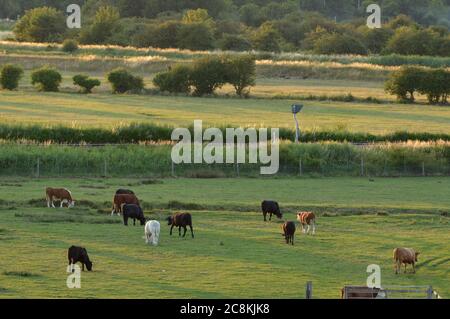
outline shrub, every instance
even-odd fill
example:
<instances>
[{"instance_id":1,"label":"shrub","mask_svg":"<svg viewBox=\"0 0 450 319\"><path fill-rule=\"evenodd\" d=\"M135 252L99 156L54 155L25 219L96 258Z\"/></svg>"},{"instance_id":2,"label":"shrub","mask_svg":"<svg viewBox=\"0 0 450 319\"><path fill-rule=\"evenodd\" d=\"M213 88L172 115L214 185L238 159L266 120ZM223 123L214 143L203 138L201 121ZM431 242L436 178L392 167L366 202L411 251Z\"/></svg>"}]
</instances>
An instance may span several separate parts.
<instances>
[{"instance_id":1,"label":"shrub","mask_svg":"<svg viewBox=\"0 0 450 319\"><path fill-rule=\"evenodd\" d=\"M112 6L101 6L97 11L93 20L93 22L90 26L83 28L80 34L80 42L90 44L103 44L108 42L109 38L119 32L120 26L120 14L117 8Z\"/></svg>"},{"instance_id":2,"label":"shrub","mask_svg":"<svg viewBox=\"0 0 450 319\"><path fill-rule=\"evenodd\" d=\"M416 67L404 66L399 70L392 73L390 78L385 84L385 90L389 93L397 96L398 99L402 101L408 101L413 102L415 98L414 97L414 93L419 90L420 85L423 81L425 74L424 69Z\"/></svg>"},{"instance_id":3,"label":"shrub","mask_svg":"<svg viewBox=\"0 0 450 319\"><path fill-rule=\"evenodd\" d=\"M256 71L255 58L249 54L244 56L239 56L231 57L227 59L225 68L226 72L226 81L231 84L234 88L238 96L248 96L249 92L248 87L255 85Z\"/></svg>"},{"instance_id":4,"label":"shrub","mask_svg":"<svg viewBox=\"0 0 450 319\"><path fill-rule=\"evenodd\" d=\"M63 52L72 53L78 50L78 42L72 39L67 39L63 42L62 46L62 50Z\"/></svg>"},{"instance_id":5,"label":"shrub","mask_svg":"<svg viewBox=\"0 0 450 319\"><path fill-rule=\"evenodd\" d=\"M73 76L73 83L79 86L83 89L81 91L84 93L91 93L93 88L100 85L101 84L99 80L90 78L86 75L80 74Z\"/></svg>"},{"instance_id":6,"label":"shrub","mask_svg":"<svg viewBox=\"0 0 450 319\"><path fill-rule=\"evenodd\" d=\"M190 67L183 65L177 65L168 71L159 73L154 77L153 82L154 85L159 88L160 91L165 91L173 93L190 93L190 78L192 70Z\"/></svg>"},{"instance_id":7,"label":"shrub","mask_svg":"<svg viewBox=\"0 0 450 319\"><path fill-rule=\"evenodd\" d=\"M207 56L194 62L193 67L191 74L191 83L194 87L194 95L201 96L207 94L212 94L218 88L222 87L226 82L226 67L224 62L221 57L211 56Z\"/></svg>"},{"instance_id":8,"label":"shrub","mask_svg":"<svg viewBox=\"0 0 450 319\"><path fill-rule=\"evenodd\" d=\"M12 90L16 89L18 87L19 81L23 74L23 70L21 67L9 64L2 66L0 77L0 83L3 89Z\"/></svg>"},{"instance_id":9,"label":"shrub","mask_svg":"<svg viewBox=\"0 0 450 319\"><path fill-rule=\"evenodd\" d=\"M36 70L31 74L32 84L37 86L40 91L55 92L59 90L59 86L62 80L61 74L56 70L46 66Z\"/></svg>"},{"instance_id":10,"label":"shrub","mask_svg":"<svg viewBox=\"0 0 450 319\"><path fill-rule=\"evenodd\" d=\"M13 30L17 40L21 41L40 42L55 42L60 41L66 29L64 14L54 8L46 7L40 7L26 11L25 15L17 22Z\"/></svg>"},{"instance_id":11,"label":"shrub","mask_svg":"<svg viewBox=\"0 0 450 319\"><path fill-rule=\"evenodd\" d=\"M113 93L124 93L129 91L133 91L137 92L141 91L144 87L144 83L142 77L134 76L125 69L123 68L118 68L108 73L107 77L108 81L112 84Z\"/></svg>"},{"instance_id":12,"label":"shrub","mask_svg":"<svg viewBox=\"0 0 450 319\"><path fill-rule=\"evenodd\" d=\"M253 47L257 50L271 52L280 52L280 46L281 36L277 30L270 24L266 23L259 28L255 33L253 37Z\"/></svg>"},{"instance_id":13,"label":"shrub","mask_svg":"<svg viewBox=\"0 0 450 319\"><path fill-rule=\"evenodd\" d=\"M394 35L388 41L384 52L391 53L395 53L405 55L434 55L438 52L435 52L439 43L439 39L438 35L430 30L418 30L413 27L401 27L396 30Z\"/></svg>"}]
</instances>

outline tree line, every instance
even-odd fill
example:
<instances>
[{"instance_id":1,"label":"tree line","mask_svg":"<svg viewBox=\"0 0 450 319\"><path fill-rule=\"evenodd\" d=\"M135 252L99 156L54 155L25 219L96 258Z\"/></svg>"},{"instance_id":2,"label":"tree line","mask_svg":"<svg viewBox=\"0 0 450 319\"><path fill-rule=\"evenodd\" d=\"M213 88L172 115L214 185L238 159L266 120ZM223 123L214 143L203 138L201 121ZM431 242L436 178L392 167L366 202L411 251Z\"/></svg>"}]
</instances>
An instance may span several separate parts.
<instances>
[{"instance_id":1,"label":"tree line","mask_svg":"<svg viewBox=\"0 0 450 319\"><path fill-rule=\"evenodd\" d=\"M177 48L196 50L209 50L216 49L242 51L253 50L276 52L305 50L319 54L388 54L393 53L409 55L435 55L446 56L450 55L450 39L449 24L450 0L446 2L405 0L401 11L394 1L377 1L381 4L384 22L381 29L369 29L366 25L365 7L368 1L337 0L331 1L311 1L307 0L274 2L262 0L246 1L242 0L180 1L139 0L133 1L109 0L79 1L82 6L82 29L67 29L61 3L55 7L41 7L26 11L13 30L18 41L61 42L65 39L71 38L83 44L112 44L141 47ZM421 15L424 7L428 9L428 15Z\"/></svg>"}]
</instances>

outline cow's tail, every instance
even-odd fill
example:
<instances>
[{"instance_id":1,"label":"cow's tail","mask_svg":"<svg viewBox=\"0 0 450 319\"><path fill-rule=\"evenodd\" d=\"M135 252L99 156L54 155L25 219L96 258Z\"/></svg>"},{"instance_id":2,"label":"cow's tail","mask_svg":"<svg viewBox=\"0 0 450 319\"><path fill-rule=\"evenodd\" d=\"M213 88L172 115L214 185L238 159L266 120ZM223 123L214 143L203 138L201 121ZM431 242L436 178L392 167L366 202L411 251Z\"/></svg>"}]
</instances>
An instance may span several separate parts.
<instances>
[{"instance_id":1,"label":"cow's tail","mask_svg":"<svg viewBox=\"0 0 450 319\"><path fill-rule=\"evenodd\" d=\"M393 258L395 262L397 259L397 249L396 247L393 251Z\"/></svg>"}]
</instances>

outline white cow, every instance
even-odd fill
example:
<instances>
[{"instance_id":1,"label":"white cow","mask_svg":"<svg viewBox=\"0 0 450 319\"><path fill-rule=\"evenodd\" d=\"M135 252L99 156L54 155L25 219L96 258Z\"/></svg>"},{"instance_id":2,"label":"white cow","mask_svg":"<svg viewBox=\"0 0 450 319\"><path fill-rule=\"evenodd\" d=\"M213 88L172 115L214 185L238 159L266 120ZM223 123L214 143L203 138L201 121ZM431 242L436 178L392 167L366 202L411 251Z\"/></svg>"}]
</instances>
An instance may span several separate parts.
<instances>
[{"instance_id":1,"label":"white cow","mask_svg":"<svg viewBox=\"0 0 450 319\"><path fill-rule=\"evenodd\" d=\"M145 233L145 239L147 244L148 244L152 243L154 246L158 245L159 238L160 232L160 223L155 220L151 220L146 222L144 229Z\"/></svg>"}]
</instances>

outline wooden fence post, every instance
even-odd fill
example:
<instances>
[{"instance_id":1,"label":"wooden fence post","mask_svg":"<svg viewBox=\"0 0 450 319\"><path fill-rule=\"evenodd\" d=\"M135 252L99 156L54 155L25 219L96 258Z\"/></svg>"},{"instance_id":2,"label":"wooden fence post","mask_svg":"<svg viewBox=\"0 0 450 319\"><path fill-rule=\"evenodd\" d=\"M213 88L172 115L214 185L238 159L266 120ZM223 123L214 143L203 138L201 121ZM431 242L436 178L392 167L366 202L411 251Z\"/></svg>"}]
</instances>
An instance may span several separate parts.
<instances>
[{"instance_id":1,"label":"wooden fence post","mask_svg":"<svg viewBox=\"0 0 450 319\"><path fill-rule=\"evenodd\" d=\"M429 286L427 290L427 299L433 299L433 291L432 286Z\"/></svg>"},{"instance_id":2,"label":"wooden fence post","mask_svg":"<svg viewBox=\"0 0 450 319\"><path fill-rule=\"evenodd\" d=\"M171 161L171 173L172 177L175 177L175 168L174 163L175 162Z\"/></svg>"},{"instance_id":3,"label":"wooden fence post","mask_svg":"<svg viewBox=\"0 0 450 319\"><path fill-rule=\"evenodd\" d=\"M308 281L306 285L306 299L312 299L312 282L310 281Z\"/></svg>"},{"instance_id":4,"label":"wooden fence post","mask_svg":"<svg viewBox=\"0 0 450 319\"><path fill-rule=\"evenodd\" d=\"M237 177L240 177L239 164L240 163L236 162L236 171Z\"/></svg>"},{"instance_id":5,"label":"wooden fence post","mask_svg":"<svg viewBox=\"0 0 450 319\"><path fill-rule=\"evenodd\" d=\"M303 175L302 164L302 160L300 157L299 162L299 175L302 176Z\"/></svg>"}]
</instances>

